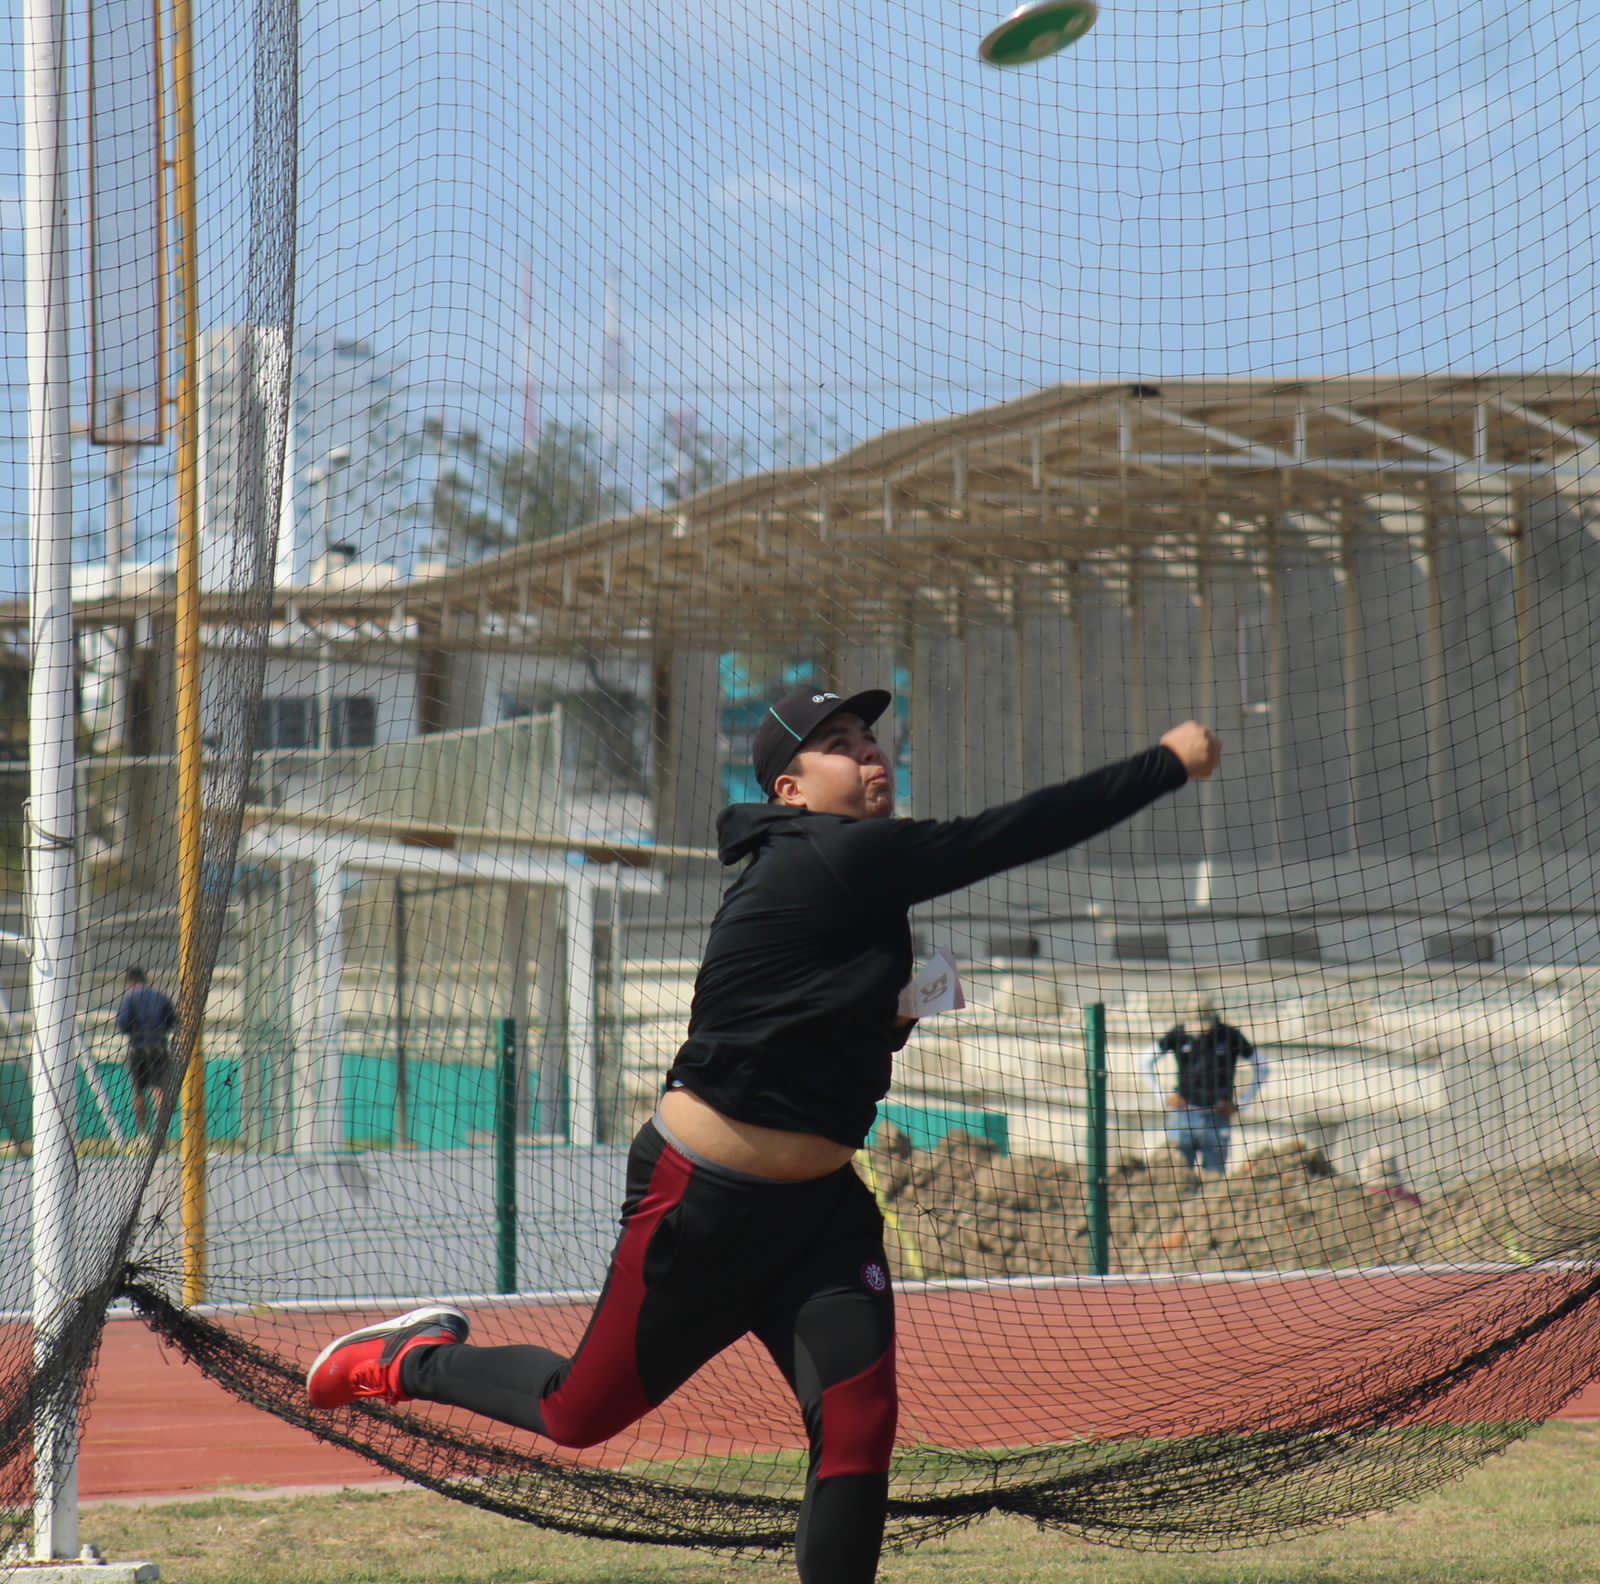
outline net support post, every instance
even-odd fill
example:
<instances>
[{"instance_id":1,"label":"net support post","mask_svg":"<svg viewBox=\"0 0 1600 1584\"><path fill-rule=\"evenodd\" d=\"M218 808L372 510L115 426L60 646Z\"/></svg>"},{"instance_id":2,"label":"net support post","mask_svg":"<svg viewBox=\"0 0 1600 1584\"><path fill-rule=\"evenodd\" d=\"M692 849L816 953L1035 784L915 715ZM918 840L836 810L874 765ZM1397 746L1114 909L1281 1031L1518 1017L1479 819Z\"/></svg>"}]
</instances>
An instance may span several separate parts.
<instances>
[{"instance_id":1,"label":"net support post","mask_svg":"<svg viewBox=\"0 0 1600 1584\"><path fill-rule=\"evenodd\" d=\"M64 0L24 0L23 21L25 312L29 414L29 806L26 824L32 1039L31 1291L35 1383L43 1392L33 1407L33 1555L41 1562L78 1556L78 1374L62 1365L77 1283L76 1028L79 923L75 642L71 594L72 530L69 215L66 152L67 24Z\"/></svg>"},{"instance_id":2,"label":"net support post","mask_svg":"<svg viewBox=\"0 0 1600 1584\"><path fill-rule=\"evenodd\" d=\"M518 1024L514 1018L500 1018L496 1024L497 1053L494 1122L495 1152L495 1194L497 1249L497 1290L503 1294L517 1291L517 1234L516 1133L518 1085Z\"/></svg>"},{"instance_id":3,"label":"net support post","mask_svg":"<svg viewBox=\"0 0 1600 1584\"><path fill-rule=\"evenodd\" d=\"M1110 1236L1108 1190L1108 1135L1106 1093L1106 1045L1104 1004L1096 1002L1086 1007L1084 1016L1087 1080L1087 1175L1089 1256L1091 1273L1096 1276L1108 1276L1110 1265Z\"/></svg>"},{"instance_id":4,"label":"net support post","mask_svg":"<svg viewBox=\"0 0 1600 1584\"><path fill-rule=\"evenodd\" d=\"M207 1129L205 1060L202 1013L206 978L202 879L205 859L200 606L199 354L197 149L193 73L193 18L191 0L172 0L173 100L176 129L174 212L179 226L175 285L180 301L181 376L178 386L175 570L175 687L178 793L179 991L180 1045L188 1053L182 1081L181 1194L184 1303L195 1306L206 1298L207 1231L206 1184Z\"/></svg>"}]
</instances>

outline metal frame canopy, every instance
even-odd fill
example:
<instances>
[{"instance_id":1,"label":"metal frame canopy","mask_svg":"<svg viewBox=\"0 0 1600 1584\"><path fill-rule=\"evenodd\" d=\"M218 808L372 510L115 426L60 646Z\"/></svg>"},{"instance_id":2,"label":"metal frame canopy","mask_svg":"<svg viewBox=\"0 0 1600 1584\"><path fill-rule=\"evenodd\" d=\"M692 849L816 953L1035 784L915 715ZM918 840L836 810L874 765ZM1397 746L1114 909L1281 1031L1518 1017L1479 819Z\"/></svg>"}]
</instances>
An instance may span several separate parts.
<instances>
[{"instance_id":1,"label":"metal frame canopy","mask_svg":"<svg viewBox=\"0 0 1600 1584\"><path fill-rule=\"evenodd\" d=\"M1201 566L1258 566L1264 543L1328 553L1351 531L1413 536L1493 528L1514 535L1528 500L1558 492L1582 499L1600 492L1600 374L1563 374L1063 385L1006 404L889 433L815 467L750 476L674 505L586 525L457 571L403 585L333 584L275 591L270 620L381 648L420 646L559 651L573 647L764 641L845 627L853 638L957 621L972 607L1009 610L1059 600L1073 574L1092 574L1115 588L1134 575L1192 579ZM84 625L148 615L162 597L83 603ZM261 615L242 601L209 598L209 623Z\"/></svg>"},{"instance_id":2,"label":"metal frame canopy","mask_svg":"<svg viewBox=\"0 0 1600 1584\"><path fill-rule=\"evenodd\" d=\"M1600 487L1600 375L1510 378L1415 378L1065 386L986 410L889 433L816 468L760 475L706 492L674 509L584 527L451 575L449 593L459 607L603 642L763 638L779 630L847 627L853 636L951 620L972 603L1006 606L1058 598L1074 569L1121 581L1133 560L1147 576L1164 569L1187 578L1203 562L1253 563L1264 538L1329 547L1352 524L1418 534L1429 510L1514 521L1529 493Z\"/></svg>"}]
</instances>

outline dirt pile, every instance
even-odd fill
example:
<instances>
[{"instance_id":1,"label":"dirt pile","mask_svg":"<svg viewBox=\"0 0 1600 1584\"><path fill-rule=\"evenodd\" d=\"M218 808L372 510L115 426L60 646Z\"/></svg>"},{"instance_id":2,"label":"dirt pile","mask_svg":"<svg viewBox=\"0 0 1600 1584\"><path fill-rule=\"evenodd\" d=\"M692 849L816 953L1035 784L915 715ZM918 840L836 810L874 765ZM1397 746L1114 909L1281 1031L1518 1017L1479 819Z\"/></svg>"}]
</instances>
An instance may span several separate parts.
<instances>
[{"instance_id":1,"label":"dirt pile","mask_svg":"<svg viewBox=\"0 0 1600 1584\"><path fill-rule=\"evenodd\" d=\"M1600 1158L1543 1164L1476 1181L1442 1195L1428 1215L1434 1250L1432 1257L1461 1263L1483 1261L1531 1263L1549 1258L1600 1258Z\"/></svg>"},{"instance_id":2,"label":"dirt pile","mask_svg":"<svg viewBox=\"0 0 1600 1584\"><path fill-rule=\"evenodd\" d=\"M1200 1178L1172 1152L1122 1156L1111 1165L1109 1189L1111 1268L1114 1273L1175 1273L1346 1268L1432 1262L1453 1263L1600 1256L1600 1159L1504 1170L1420 1205L1407 1194L1369 1192L1359 1181L1336 1174L1322 1154L1298 1142L1252 1157L1227 1178ZM1084 1167L1035 1157L1006 1156L965 1133L951 1133L934 1151L914 1152L905 1136L885 1126L869 1154L874 1186L887 1213L889 1255L898 1277L978 1278L1090 1274L1087 1181Z\"/></svg>"}]
</instances>

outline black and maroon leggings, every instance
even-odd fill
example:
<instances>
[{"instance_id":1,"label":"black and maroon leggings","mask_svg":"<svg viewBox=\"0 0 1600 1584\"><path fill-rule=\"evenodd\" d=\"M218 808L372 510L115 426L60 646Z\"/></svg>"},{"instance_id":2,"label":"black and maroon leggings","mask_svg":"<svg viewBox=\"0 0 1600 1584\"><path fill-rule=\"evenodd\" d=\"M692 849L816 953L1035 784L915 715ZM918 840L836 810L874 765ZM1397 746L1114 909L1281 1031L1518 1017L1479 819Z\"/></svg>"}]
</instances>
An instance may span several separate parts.
<instances>
[{"instance_id":1,"label":"black and maroon leggings","mask_svg":"<svg viewBox=\"0 0 1600 1584\"><path fill-rule=\"evenodd\" d=\"M403 1389L416 1399L459 1406L579 1448L613 1436L664 1400L704 1364L749 1332L767 1348L800 1404L810 1443L809 1471L795 1544L803 1584L869 1584L877 1572L897 1411L893 1299L883 1247L881 1215L872 1195L849 1166L821 1179L793 1184L755 1178L698 1159L669 1141L652 1121L640 1129L629 1155L622 1230L598 1304L573 1358L531 1344L482 1348L464 1344L417 1350L403 1364Z\"/></svg>"}]
</instances>

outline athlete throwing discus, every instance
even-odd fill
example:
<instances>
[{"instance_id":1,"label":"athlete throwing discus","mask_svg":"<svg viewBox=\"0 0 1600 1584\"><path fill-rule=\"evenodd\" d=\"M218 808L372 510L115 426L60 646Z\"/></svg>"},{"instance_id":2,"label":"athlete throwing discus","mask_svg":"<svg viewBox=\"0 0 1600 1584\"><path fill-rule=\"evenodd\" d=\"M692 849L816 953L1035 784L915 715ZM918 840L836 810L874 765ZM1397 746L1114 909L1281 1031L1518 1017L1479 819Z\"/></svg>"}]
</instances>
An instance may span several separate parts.
<instances>
[{"instance_id":1,"label":"athlete throwing discus","mask_svg":"<svg viewBox=\"0 0 1600 1584\"><path fill-rule=\"evenodd\" d=\"M753 767L767 803L727 807L717 821L721 861L746 866L723 895L696 983L687 1037L668 1072L658 1109L631 1144L620 1235L599 1301L572 1358L536 1345L468 1346L468 1317L453 1308L429 1307L339 1338L322 1351L307 1376L311 1405L328 1410L362 1399L453 1404L576 1448L606 1440L661 1403L704 1364L748 1332L760 1340L794 1393L810 1440L810 1462L795 1546L803 1584L865 1584L877 1575L897 1414L894 1307L877 1204L852 1167L890 1084L892 1060L915 1026L898 1008L913 967L908 908L1089 839L1218 766L1220 747L1211 730L1189 721L1137 756L972 816L942 822L895 818L892 770L871 729L891 700L881 689L845 697L812 685L774 705L754 740Z\"/></svg>"}]
</instances>

